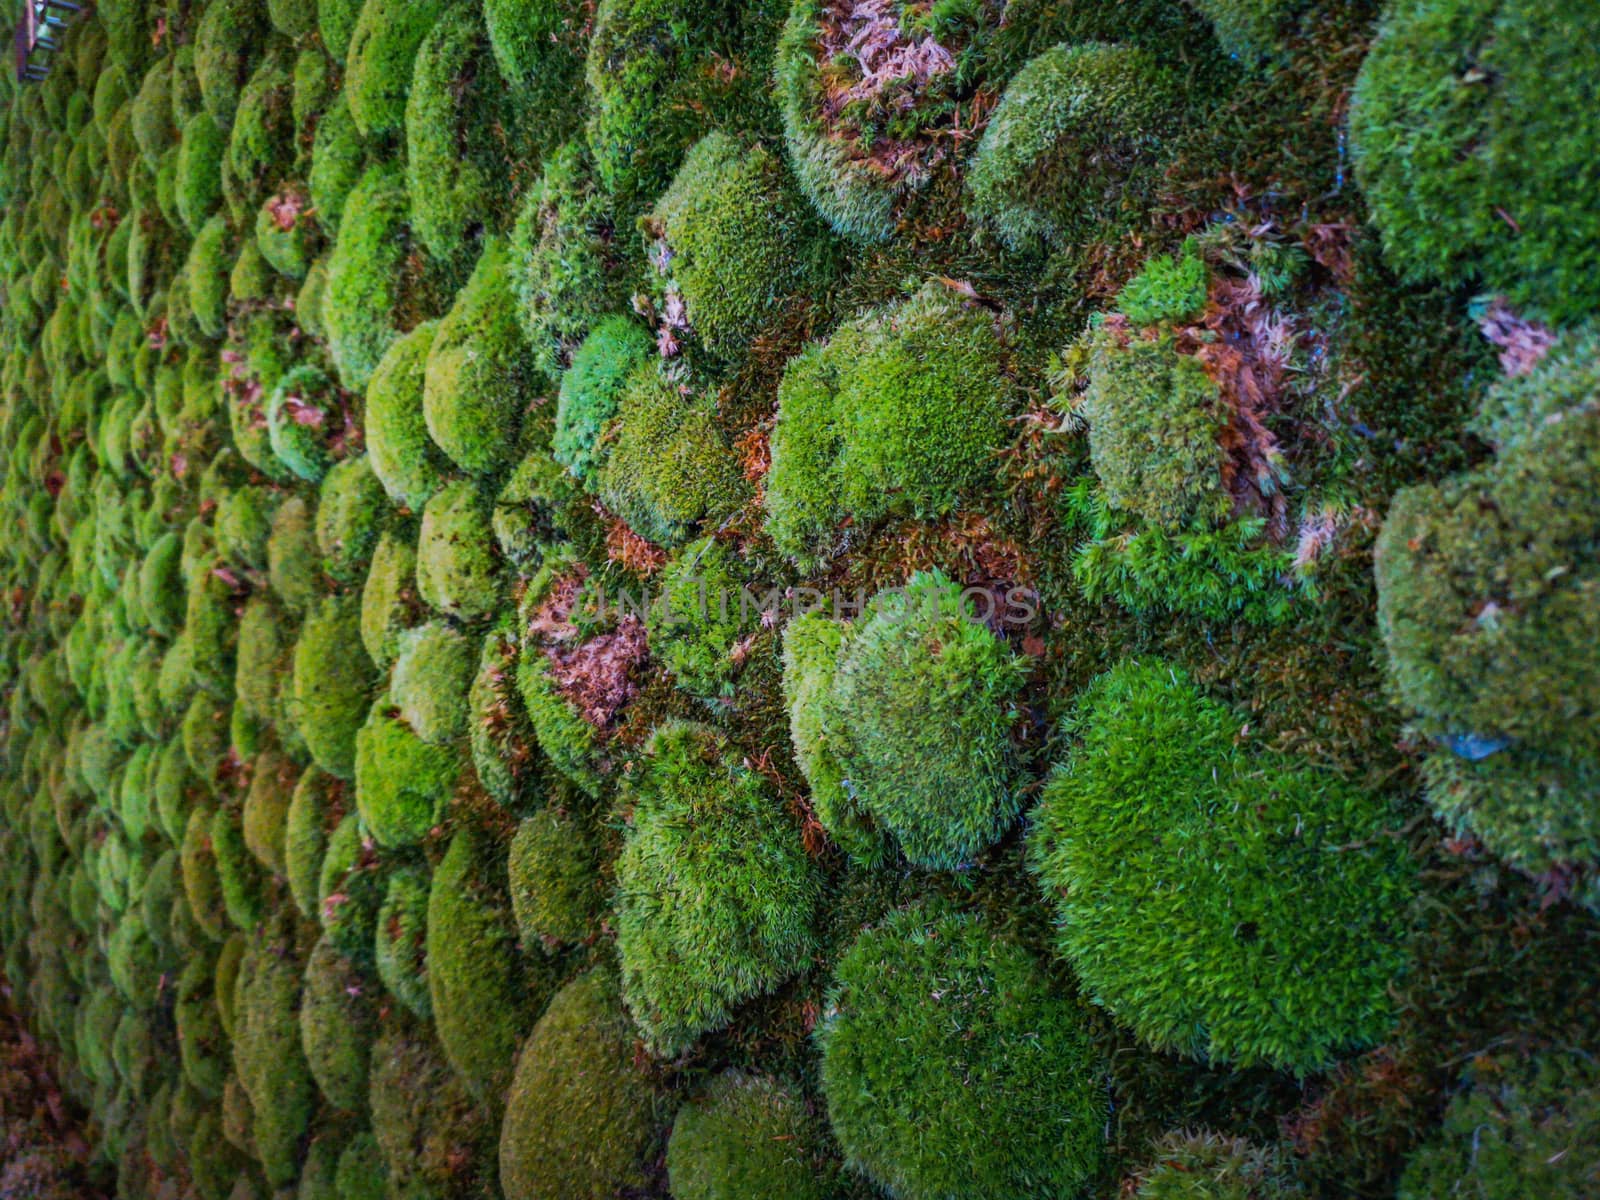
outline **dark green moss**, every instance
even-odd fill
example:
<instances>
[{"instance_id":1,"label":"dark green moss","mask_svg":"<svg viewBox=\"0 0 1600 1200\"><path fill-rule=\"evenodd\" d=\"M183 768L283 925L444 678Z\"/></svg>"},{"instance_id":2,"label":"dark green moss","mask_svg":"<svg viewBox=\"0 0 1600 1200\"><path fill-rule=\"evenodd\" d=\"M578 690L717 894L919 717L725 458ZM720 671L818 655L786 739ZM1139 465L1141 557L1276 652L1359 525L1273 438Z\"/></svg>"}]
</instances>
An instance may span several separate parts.
<instances>
[{"instance_id":1,"label":"dark green moss","mask_svg":"<svg viewBox=\"0 0 1600 1200\"><path fill-rule=\"evenodd\" d=\"M427 954L427 917L431 888L429 876L416 869L398 870L391 876L377 917L374 948L376 969L385 988L406 1009L421 1020L430 1020L432 1016Z\"/></svg>"},{"instance_id":2,"label":"dark green moss","mask_svg":"<svg viewBox=\"0 0 1600 1200\"><path fill-rule=\"evenodd\" d=\"M553 805L521 822L510 848L508 865L510 898L522 944L527 950L540 949L551 952L565 945L583 941L591 935L601 899L597 849L592 836L581 820Z\"/></svg>"},{"instance_id":3,"label":"dark green moss","mask_svg":"<svg viewBox=\"0 0 1600 1200\"><path fill-rule=\"evenodd\" d=\"M423 511L416 557L416 580L418 593L426 604L443 614L467 622L489 616L499 599L502 566L490 523L488 506L474 484L463 481L446 485L428 501Z\"/></svg>"},{"instance_id":4,"label":"dark green moss","mask_svg":"<svg viewBox=\"0 0 1600 1200\"><path fill-rule=\"evenodd\" d=\"M253 1140L267 1179L276 1187L292 1184L298 1178L301 1141L308 1127L315 1102L315 1086L302 1050L298 1012L301 1002L301 962L286 930L269 927L249 942L241 962L237 986L238 1008L234 1035L236 1068L253 1110Z\"/></svg>"},{"instance_id":5,"label":"dark green moss","mask_svg":"<svg viewBox=\"0 0 1600 1200\"><path fill-rule=\"evenodd\" d=\"M326 598L308 613L295 647L293 669L293 698L295 723L318 766L341 778L353 778L356 762L356 735L366 714L374 681L372 664L360 646L358 600L351 596Z\"/></svg>"},{"instance_id":6,"label":"dark green moss","mask_svg":"<svg viewBox=\"0 0 1600 1200\"><path fill-rule=\"evenodd\" d=\"M368 1088L368 1058L377 1027L377 1010L368 980L326 936L317 943L306 963L304 991L299 1010L300 1036L306 1063L324 1097L336 1109L358 1111L364 1107Z\"/></svg>"},{"instance_id":7,"label":"dark green moss","mask_svg":"<svg viewBox=\"0 0 1600 1200\"><path fill-rule=\"evenodd\" d=\"M422 741L400 718L386 695L375 702L355 741L355 799L365 826L379 844L389 847L403 847L419 843L439 823L459 773L460 761L457 752Z\"/></svg>"}]
</instances>

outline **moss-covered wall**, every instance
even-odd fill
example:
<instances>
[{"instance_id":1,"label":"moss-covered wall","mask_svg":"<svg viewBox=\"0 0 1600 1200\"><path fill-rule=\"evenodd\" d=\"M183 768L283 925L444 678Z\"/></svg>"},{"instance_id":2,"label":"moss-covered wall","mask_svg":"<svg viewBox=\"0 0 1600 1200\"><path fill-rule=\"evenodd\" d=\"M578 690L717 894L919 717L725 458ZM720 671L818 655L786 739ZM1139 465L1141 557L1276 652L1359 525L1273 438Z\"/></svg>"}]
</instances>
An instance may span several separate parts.
<instances>
[{"instance_id":1,"label":"moss-covered wall","mask_svg":"<svg viewBox=\"0 0 1600 1200\"><path fill-rule=\"evenodd\" d=\"M212 1200L980 1200L1552 1197L1600 1194L1600 93L1600 6L1495 0L99 0L41 86L0 80L0 974L88 1125L96 1194ZM0 1165L0 1197L35 1195L62 1172L36 1155Z\"/></svg>"}]
</instances>

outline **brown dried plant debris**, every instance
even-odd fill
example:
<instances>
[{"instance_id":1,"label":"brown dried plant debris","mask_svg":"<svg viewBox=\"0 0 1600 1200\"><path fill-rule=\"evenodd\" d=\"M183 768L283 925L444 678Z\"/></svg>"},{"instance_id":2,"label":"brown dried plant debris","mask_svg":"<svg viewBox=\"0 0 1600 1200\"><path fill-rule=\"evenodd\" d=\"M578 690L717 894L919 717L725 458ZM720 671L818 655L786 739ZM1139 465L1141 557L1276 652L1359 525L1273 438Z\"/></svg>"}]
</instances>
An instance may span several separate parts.
<instances>
[{"instance_id":1,"label":"brown dried plant debris","mask_svg":"<svg viewBox=\"0 0 1600 1200\"><path fill-rule=\"evenodd\" d=\"M558 693L576 708L585 721L600 731L608 731L619 711L638 693L637 670L649 654L644 624L633 614L622 615L611 629L585 639L572 617L582 600L587 571L581 566L556 580L531 616L524 632L530 643L537 643L549 664L549 673Z\"/></svg>"}]
</instances>

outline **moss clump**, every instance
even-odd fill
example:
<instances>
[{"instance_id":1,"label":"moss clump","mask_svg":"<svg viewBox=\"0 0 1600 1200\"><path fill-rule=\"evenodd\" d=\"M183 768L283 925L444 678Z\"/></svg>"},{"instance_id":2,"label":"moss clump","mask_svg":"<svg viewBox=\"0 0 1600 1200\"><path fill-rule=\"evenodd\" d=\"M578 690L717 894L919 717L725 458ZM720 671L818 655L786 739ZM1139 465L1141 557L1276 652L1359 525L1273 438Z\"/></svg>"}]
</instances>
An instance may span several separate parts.
<instances>
[{"instance_id":1,"label":"moss clump","mask_svg":"<svg viewBox=\"0 0 1600 1200\"><path fill-rule=\"evenodd\" d=\"M963 498L990 484L994 455L1009 437L1004 424L1010 395L994 320L982 307L965 308L947 290L928 287L904 303L846 324L824 344L812 346L788 363L779 392L779 417L771 438L772 468L766 480L767 529L781 550L803 563L813 563L830 552L838 525L848 516L859 524L890 516L940 517L953 510Z\"/></svg>"},{"instance_id":2,"label":"moss clump","mask_svg":"<svg viewBox=\"0 0 1600 1200\"><path fill-rule=\"evenodd\" d=\"M801 0L793 5L777 47L775 85L788 151L797 178L814 205L839 233L865 242L889 239L909 201L950 165L950 135L984 83L993 60L989 50L1005 6L992 3L924 9L896 1L840 21L822 0ZM890 28L873 30L872 17Z\"/></svg>"},{"instance_id":3,"label":"moss clump","mask_svg":"<svg viewBox=\"0 0 1600 1200\"><path fill-rule=\"evenodd\" d=\"M200 954L192 957L178 980L173 1016L183 1076L193 1088L209 1100L219 1097L231 1063L231 1041L223 1028L215 999L214 961L210 955Z\"/></svg>"},{"instance_id":4,"label":"moss clump","mask_svg":"<svg viewBox=\"0 0 1600 1200\"><path fill-rule=\"evenodd\" d=\"M290 496L275 511L267 544L268 578L272 591L292 613L303 613L319 595L320 561L314 527L314 512L304 497Z\"/></svg>"},{"instance_id":5,"label":"moss clump","mask_svg":"<svg viewBox=\"0 0 1600 1200\"><path fill-rule=\"evenodd\" d=\"M511 1078L516 1052L548 994L547 983L526 972L516 951L516 931L504 886L505 856L482 835L469 829L457 833L433 876L427 915L427 967L434 1024L448 1060L471 1093L493 1109L498 1107Z\"/></svg>"},{"instance_id":6,"label":"moss clump","mask_svg":"<svg viewBox=\"0 0 1600 1200\"><path fill-rule=\"evenodd\" d=\"M1012 80L987 125L967 175L971 214L991 227L1006 245L1019 249L1063 242L1095 219L1109 216L1128 201L1128 176L1156 157L1163 142L1171 136L1181 104L1177 83L1149 52L1134 46L1093 43L1054 47L1028 62Z\"/></svg>"},{"instance_id":7,"label":"moss clump","mask_svg":"<svg viewBox=\"0 0 1600 1200\"><path fill-rule=\"evenodd\" d=\"M438 261L455 264L469 261L480 231L500 229L508 223L513 177L505 167L523 151L519 113L497 68L482 17L477 12L458 11L437 22L418 48L405 109L407 156L416 237Z\"/></svg>"},{"instance_id":8,"label":"moss clump","mask_svg":"<svg viewBox=\"0 0 1600 1200\"><path fill-rule=\"evenodd\" d=\"M266 420L271 448L279 461L299 478L314 484L321 481L335 459L334 451L346 436L344 399L336 382L315 365L303 364L286 371L278 381L267 403Z\"/></svg>"},{"instance_id":9,"label":"moss clump","mask_svg":"<svg viewBox=\"0 0 1600 1200\"><path fill-rule=\"evenodd\" d=\"M1260 1148L1241 1138L1228 1138L1205 1132L1168 1134L1156 1143L1154 1160L1135 1175L1136 1200L1274 1200L1302 1195L1277 1150Z\"/></svg>"},{"instance_id":10,"label":"moss clump","mask_svg":"<svg viewBox=\"0 0 1600 1200\"><path fill-rule=\"evenodd\" d=\"M165 533L153 544L141 564L139 580L141 605L147 620L154 631L164 637L172 637L180 630L186 611L186 592L181 575L181 558L182 540L176 533Z\"/></svg>"},{"instance_id":11,"label":"moss clump","mask_svg":"<svg viewBox=\"0 0 1600 1200\"><path fill-rule=\"evenodd\" d=\"M194 68L202 99L208 112L224 130L232 125L241 93L267 33L265 14L259 0L218 0L207 5L195 33Z\"/></svg>"},{"instance_id":12,"label":"moss clump","mask_svg":"<svg viewBox=\"0 0 1600 1200\"><path fill-rule=\"evenodd\" d=\"M679 1109L667 1147L667 1166L673 1200L822 1200L828 1193L829 1170L819 1150L822 1139L819 1123L796 1088L771 1078L730 1071L716 1078L703 1096Z\"/></svg>"},{"instance_id":13,"label":"moss clump","mask_svg":"<svg viewBox=\"0 0 1600 1200\"><path fill-rule=\"evenodd\" d=\"M773 31L773 6L718 4L709 10L692 10L677 0L603 0L596 8L585 67L589 96L587 140L604 186L628 209L666 185L683 152L722 118L734 121L755 116L766 95L765 65L746 52L746 40L759 42Z\"/></svg>"},{"instance_id":14,"label":"moss clump","mask_svg":"<svg viewBox=\"0 0 1600 1200\"><path fill-rule=\"evenodd\" d=\"M374 845L367 835L357 814L351 812L341 820L329 840L318 882L318 914L325 934L347 958L364 963L369 961L373 953L375 924L384 889L384 874Z\"/></svg>"},{"instance_id":15,"label":"moss clump","mask_svg":"<svg viewBox=\"0 0 1600 1200\"><path fill-rule=\"evenodd\" d=\"M1195 9L1211 22L1219 47L1232 58L1248 65L1281 61L1287 57L1286 36L1298 16L1311 6L1307 0L1196 0Z\"/></svg>"},{"instance_id":16,"label":"moss clump","mask_svg":"<svg viewBox=\"0 0 1600 1200\"><path fill-rule=\"evenodd\" d=\"M249 1096L254 1115L252 1132L255 1148L268 1181L277 1188L291 1184L298 1178L301 1140L309 1124L315 1102L315 1088L301 1045L298 1011L301 999L301 965L286 930L267 929L250 941L241 962L237 986L238 1007L234 1043L239 1078Z\"/></svg>"},{"instance_id":17,"label":"moss clump","mask_svg":"<svg viewBox=\"0 0 1600 1200\"><path fill-rule=\"evenodd\" d=\"M377 1010L366 979L326 936L318 942L308 958L299 1013L301 1043L308 1068L326 1100L336 1109L358 1111L364 1107L368 1089L369 1051L377 1029Z\"/></svg>"},{"instance_id":18,"label":"moss clump","mask_svg":"<svg viewBox=\"0 0 1600 1200\"><path fill-rule=\"evenodd\" d=\"M652 1081L635 1066L633 1034L622 1007L616 978L607 968L594 968L563 988L552 1000L521 1051L501 1127L499 1163L501 1185L506 1193L533 1200L598 1199L647 1184L644 1160L657 1140L660 1125Z\"/></svg>"},{"instance_id":19,"label":"moss clump","mask_svg":"<svg viewBox=\"0 0 1600 1200\"><path fill-rule=\"evenodd\" d=\"M585 940L590 934L601 903L597 850L587 829L578 818L552 805L520 823L509 850L509 876L512 907L523 946L551 951L561 946Z\"/></svg>"},{"instance_id":20,"label":"moss clump","mask_svg":"<svg viewBox=\"0 0 1600 1200\"><path fill-rule=\"evenodd\" d=\"M819 893L819 876L803 849L798 828L782 814L761 777L734 759L721 739L708 728L686 724L668 724L651 735L648 764L636 787L633 824L616 868L619 903L614 917L626 1001L653 1052L668 1058L684 1052L702 1034L724 1026L738 1002L771 990L794 971L814 947L812 920Z\"/></svg>"},{"instance_id":21,"label":"moss clump","mask_svg":"<svg viewBox=\"0 0 1600 1200\"><path fill-rule=\"evenodd\" d=\"M222 202L222 162L226 152L227 135L208 111L194 114L184 126L175 170L174 201L179 216L191 234L198 234Z\"/></svg>"},{"instance_id":22,"label":"moss clump","mask_svg":"<svg viewBox=\"0 0 1600 1200\"><path fill-rule=\"evenodd\" d=\"M324 572L337 583L348 585L360 583L366 576L372 555L389 515L385 494L365 455L339 461L330 468L320 487L316 519L316 531Z\"/></svg>"},{"instance_id":23,"label":"moss clump","mask_svg":"<svg viewBox=\"0 0 1600 1200\"><path fill-rule=\"evenodd\" d=\"M470 751L476 774L485 791L498 803L513 810L537 776L536 736L527 718L516 690L518 654L516 643L505 628L495 628L485 635L479 656L478 668L468 695L468 727Z\"/></svg>"},{"instance_id":24,"label":"moss clump","mask_svg":"<svg viewBox=\"0 0 1600 1200\"><path fill-rule=\"evenodd\" d=\"M1532 373L1499 382L1486 397L1477 426L1499 449L1492 461L1442 482L1405 489L1395 497L1375 550L1379 622L1395 687L1420 732L1436 744L1428 769L1431 803L1451 826L1480 837L1491 851L1531 874L1600 860L1600 673L1596 669L1600 616L1600 385L1593 334L1577 333L1561 340Z\"/></svg>"},{"instance_id":25,"label":"moss clump","mask_svg":"<svg viewBox=\"0 0 1600 1200\"><path fill-rule=\"evenodd\" d=\"M348 106L345 93L341 90L319 118L314 137L308 179L309 194L320 223L332 234L339 233L347 198L363 176L366 159L366 150Z\"/></svg>"},{"instance_id":26,"label":"moss clump","mask_svg":"<svg viewBox=\"0 0 1600 1200\"><path fill-rule=\"evenodd\" d=\"M1103 676L1085 693L1070 728L1082 741L1051 780L1034 818L1031 860L1057 910L1059 948L1077 970L1087 992L1151 1045L1221 1063L1262 1063L1302 1072L1316 1070L1342 1050L1371 1044L1384 1034L1394 1017L1388 987L1407 965L1401 938L1415 877L1402 844L1383 834L1390 816L1383 803L1325 772L1249 751L1237 741L1241 723L1225 708L1201 695L1175 667L1129 660Z\"/></svg>"},{"instance_id":27,"label":"moss clump","mask_svg":"<svg viewBox=\"0 0 1600 1200\"><path fill-rule=\"evenodd\" d=\"M391 875L377 918L374 947L376 968L383 985L400 1004L421 1020L431 1020L432 1015L427 956L427 915L431 888L429 876L419 870L405 869Z\"/></svg>"},{"instance_id":28,"label":"moss clump","mask_svg":"<svg viewBox=\"0 0 1600 1200\"><path fill-rule=\"evenodd\" d=\"M464 621L475 621L490 614L499 600L501 569L487 505L473 483L462 481L447 485L429 500L423 511L417 554L417 589L424 602L442 614Z\"/></svg>"},{"instance_id":29,"label":"moss clump","mask_svg":"<svg viewBox=\"0 0 1600 1200\"><path fill-rule=\"evenodd\" d=\"M259 863L278 876L286 875L285 843L288 812L300 772L295 763L276 750L267 750L257 755L251 766L250 783L243 809L243 833L246 844Z\"/></svg>"},{"instance_id":30,"label":"moss clump","mask_svg":"<svg viewBox=\"0 0 1600 1200\"><path fill-rule=\"evenodd\" d=\"M1575 8L1556 16L1526 0L1455 0L1442 4L1408 0L1389 9L1356 81L1350 112L1351 155L1390 261L1409 280L1475 281L1557 322L1580 317L1600 303L1600 222L1590 199L1600 182L1600 145L1593 125L1564 118L1586 102L1591 80L1570 47L1591 44L1600 33L1600 13ZM1535 153L1526 141L1530 128L1550 131Z\"/></svg>"},{"instance_id":31,"label":"moss clump","mask_svg":"<svg viewBox=\"0 0 1600 1200\"><path fill-rule=\"evenodd\" d=\"M361 177L345 199L343 217L329 263L323 311L328 347L344 387L362 393L387 348L399 335L394 319L408 250L409 203L403 178L394 167L374 167Z\"/></svg>"},{"instance_id":32,"label":"moss clump","mask_svg":"<svg viewBox=\"0 0 1600 1200\"><path fill-rule=\"evenodd\" d=\"M444 0L366 0L353 30L346 57L345 92L352 115L363 136L375 140L404 131L406 102L413 80L413 67L420 45L448 6Z\"/></svg>"},{"instance_id":33,"label":"moss clump","mask_svg":"<svg viewBox=\"0 0 1600 1200\"><path fill-rule=\"evenodd\" d=\"M607 507L647 540L664 545L677 545L689 539L699 527L716 523L737 509L748 493L734 456L708 405L711 398L686 394L653 363L645 363L633 371L617 403L617 414L601 437L608 445L607 458L595 477L596 488Z\"/></svg>"},{"instance_id":34,"label":"moss clump","mask_svg":"<svg viewBox=\"0 0 1600 1200\"><path fill-rule=\"evenodd\" d=\"M561 377L552 446L553 457L581 480L590 480L604 453L598 439L606 426L615 416L625 387L631 376L651 359L654 349L648 333L629 317L615 314L599 323L573 354L570 366Z\"/></svg>"},{"instance_id":35,"label":"moss clump","mask_svg":"<svg viewBox=\"0 0 1600 1200\"><path fill-rule=\"evenodd\" d=\"M301 773L295 783L286 817L284 843L285 873L293 900L305 918L314 919L318 916L319 883L330 834L343 814L344 790L341 781L312 765Z\"/></svg>"},{"instance_id":36,"label":"moss clump","mask_svg":"<svg viewBox=\"0 0 1600 1200\"><path fill-rule=\"evenodd\" d=\"M793 623L785 638L785 689L797 759L808 777L819 819L847 851L870 862L880 851L872 826L893 834L909 860L922 867L950 869L968 862L1004 832L1020 810L1010 733L1019 716L1016 703L1025 674L1024 662L978 620L960 588L938 572L914 575L905 588L876 596L858 623L839 632L823 627L828 618L812 613Z\"/></svg>"},{"instance_id":37,"label":"moss clump","mask_svg":"<svg viewBox=\"0 0 1600 1200\"><path fill-rule=\"evenodd\" d=\"M191 246L185 272L188 288L190 310L196 324L205 337L220 338L226 329L229 273L236 258L226 221L220 213L209 219L197 233Z\"/></svg>"},{"instance_id":38,"label":"moss clump","mask_svg":"<svg viewBox=\"0 0 1600 1200\"><path fill-rule=\"evenodd\" d=\"M450 464L431 441L424 415L423 400L427 365L439 323L426 321L392 344L377 365L366 391L365 434L369 462L392 502L417 512L443 484Z\"/></svg>"},{"instance_id":39,"label":"moss clump","mask_svg":"<svg viewBox=\"0 0 1600 1200\"><path fill-rule=\"evenodd\" d=\"M210 837L223 904L230 922L237 928L248 933L260 924L268 912L267 897L260 865L252 855L246 841L241 814L221 806L211 819Z\"/></svg>"},{"instance_id":40,"label":"moss clump","mask_svg":"<svg viewBox=\"0 0 1600 1200\"><path fill-rule=\"evenodd\" d=\"M195 684L218 697L227 697L231 693L235 662L237 627L233 612L234 594L226 567L213 556L206 556L190 577L186 606L185 634L190 644L192 677Z\"/></svg>"},{"instance_id":41,"label":"moss clump","mask_svg":"<svg viewBox=\"0 0 1600 1200\"><path fill-rule=\"evenodd\" d=\"M416 590L415 551L410 543L394 531L385 531L373 552L361 598L361 640L373 662L379 669L388 669L398 651L400 634L419 620L421 607Z\"/></svg>"},{"instance_id":42,"label":"moss clump","mask_svg":"<svg viewBox=\"0 0 1600 1200\"><path fill-rule=\"evenodd\" d=\"M460 469L475 474L495 474L514 461L525 413L543 384L516 320L506 248L502 240L488 242L468 283L460 292L448 316L438 326L427 359L423 403L425 422L433 440Z\"/></svg>"},{"instance_id":43,"label":"moss clump","mask_svg":"<svg viewBox=\"0 0 1600 1200\"><path fill-rule=\"evenodd\" d=\"M379 1144L370 1132L362 1132L353 1136L340 1155L334 1184L336 1196L341 1200L383 1200L387 1194L388 1174Z\"/></svg>"},{"instance_id":44,"label":"moss clump","mask_svg":"<svg viewBox=\"0 0 1600 1200\"><path fill-rule=\"evenodd\" d=\"M468 693L477 664L478 648L476 642L444 622L434 621L400 633L390 683L390 696L399 716L423 741L435 744L448 744L465 733L468 716Z\"/></svg>"},{"instance_id":45,"label":"moss clump","mask_svg":"<svg viewBox=\"0 0 1600 1200\"><path fill-rule=\"evenodd\" d=\"M1506 1056L1475 1061L1468 1086L1450 1101L1440 1131L1410 1159L1399 1186L1399 1200L1442 1200L1446 1197L1469 1195L1489 1200L1582 1194L1600 1169L1600 1074L1586 1056L1549 1051L1524 1063Z\"/></svg>"},{"instance_id":46,"label":"moss clump","mask_svg":"<svg viewBox=\"0 0 1600 1200\"><path fill-rule=\"evenodd\" d=\"M258 569L266 567L266 542L270 532L272 512L279 498L271 488L253 485L245 485L225 492L218 501L213 520L213 531L217 550L222 558L232 564Z\"/></svg>"},{"instance_id":47,"label":"moss clump","mask_svg":"<svg viewBox=\"0 0 1600 1200\"><path fill-rule=\"evenodd\" d=\"M379 844L388 847L403 847L419 843L440 822L460 769L459 756L451 750L424 742L401 719L386 695L373 704L370 714L355 739L355 773L356 801L364 824Z\"/></svg>"},{"instance_id":48,"label":"moss clump","mask_svg":"<svg viewBox=\"0 0 1600 1200\"><path fill-rule=\"evenodd\" d=\"M372 1050L370 1100L372 1134L381 1152L381 1173L388 1173L388 1196L423 1197L459 1197L463 1200L490 1200L501 1193L495 1188L491 1161L494 1129L483 1107L472 1098L445 1062L430 1033L403 1022L391 1022Z\"/></svg>"},{"instance_id":49,"label":"moss clump","mask_svg":"<svg viewBox=\"0 0 1600 1200\"><path fill-rule=\"evenodd\" d=\"M254 226L255 240L263 258L279 274L294 280L303 280L310 266L318 237L318 225L312 212L309 194L303 185L292 183L284 186L268 197L257 213Z\"/></svg>"},{"instance_id":50,"label":"moss clump","mask_svg":"<svg viewBox=\"0 0 1600 1200\"><path fill-rule=\"evenodd\" d=\"M356 763L356 734L366 714L373 682L373 666L361 647L359 632L359 605L356 597L327 597L308 613L295 646L293 668L293 700L296 725L316 763L336 777L352 778Z\"/></svg>"},{"instance_id":51,"label":"moss clump","mask_svg":"<svg viewBox=\"0 0 1600 1200\"><path fill-rule=\"evenodd\" d=\"M513 92L517 107L527 114L539 114L538 128L531 132L544 151L572 132L580 116L571 99L582 88L583 54L589 30L589 9L573 0L484 0L484 16L498 71Z\"/></svg>"},{"instance_id":52,"label":"moss clump","mask_svg":"<svg viewBox=\"0 0 1600 1200\"><path fill-rule=\"evenodd\" d=\"M826 284L832 241L805 199L796 190L781 159L763 147L748 145L725 133L715 131L690 149L670 186L640 224L658 277L657 288L669 335L687 329L717 358L732 359L744 354L753 338L776 319L791 296Z\"/></svg>"},{"instance_id":53,"label":"moss clump","mask_svg":"<svg viewBox=\"0 0 1600 1200\"><path fill-rule=\"evenodd\" d=\"M915 905L862 934L837 963L823 1021L816 1030L828 1116L850 1168L897 1196L1077 1195L1095 1172L1101 1155L1106 1105L1103 1074L1080 1012L1049 985L1030 956L974 915L943 913Z\"/></svg>"},{"instance_id":54,"label":"moss clump","mask_svg":"<svg viewBox=\"0 0 1600 1200\"><path fill-rule=\"evenodd\" d=\"M230 135L228 151L223 164L223 192L235 222L247 223L265 198L268 189L292 167L294 161L293 80L292 62L286 52L271 51L260 63L241 92Z\"/></svg>"},{"instance_id":55,"label":"moss clump","mask_svg":"<svg viewBox=\"0 0 1600 1200\"><path fill-rule=\"evenodd\" d=\"M626 307L628 298L626 266L634 243L617 231L611 201L599 184L585 144L571 141L545 159L541 178L527 193L511 241L516 291L524 329L536 366L548 376L557 375L594 325L607 315Z\"/></svg>"},{"instance_id":56,"label":"moss clump","mask_svg":"<svg viewBox=\"0 0 1600 1200\"><path fill-rule=\"evenodd\" d=\"M255 593L245 604L239 623L239 642L235 680L236 701L250 716L263 723L279 723L284 717L280 698L290 673L293 636L292 627L287 624L279 607L269 593Z\"/></svg>"},{"instance_id":57,"label":"moss clump","mask_svg":"<svg viewBox=\"0 0 1600 1200\"><path fill-rule=\"evenodd\" d=\"M318 30L327 51L342 66L346 61L350 43L365 0L317 0L316 6Z\"/></svg>"},{"instance_id":58,"label":"moss clump","mask_svg":"<svg viewBox=\"0 0 1600 1200\"><path fill-rule=\"evenodd\" d=\"M214 810L204 804L198 804L191 811L187 821L180 851L180 866L185 896L194 919L202 931L214 941L222 941L226 933L226 916L210 830Z\"/></svg>"},{"instance_id":59,"label":"moss clump","mask_svg":"<svg viewBox=\"0 0 1600 1200\"><path fill-rule=\"evenodd\" d=\"M705 699L731 694L747 638L758 628L760 615L743 591L748 576L735 552L716 540L706 537L683 548L661 573L657 600L653 603L646 620L651 653L664 664L682 689Z\"/></svg>"}]
</instances>

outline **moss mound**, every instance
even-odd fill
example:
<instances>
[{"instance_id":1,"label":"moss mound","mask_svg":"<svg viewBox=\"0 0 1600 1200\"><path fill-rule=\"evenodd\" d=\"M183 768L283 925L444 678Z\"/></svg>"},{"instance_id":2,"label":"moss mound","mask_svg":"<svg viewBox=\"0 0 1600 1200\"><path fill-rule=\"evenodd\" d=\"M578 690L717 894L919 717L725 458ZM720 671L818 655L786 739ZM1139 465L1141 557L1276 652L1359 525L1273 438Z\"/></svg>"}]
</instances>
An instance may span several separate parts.
<instances>
[{"instance_id":1,"label":"moss mound","mask_svg":"<svg viewBox=\"0 0 1600 1200\"><path fill-rule=\"evenodd\" d=\"M1101 1065L1087 1035L1082 1014L1049 986L1028 954L973 915L942 913L917 905L897 912L859 937L837 963L824 1021L816 1030L828 1115L849 1167L896 1195L1001 1197L1022 1194L1075 1194L1093 1176L1101 1157L1106 1106Z\"/></svg>"},{"instance_id":2,"label":"moss mound","mask_svg":"<svg viewBox=\"0 0 1600 1200\"><path fill-rule=\"evenodd\" d=\"M1201 695L1180 671L1162 664L1129 661L1106 673L1086 692L1070 727L1082 741L1052 778L1033 820L1032 861L1057 911L1059 949L1075 966L1088 993L1153 1046L1218 1062L1264 1063L1301 1072L1316 1070L1338 1052L1377 1041L1394 1020L1388 987L1407 967L1402 940L1415 872L1398 840L1382 835L1392 819L1383 803L1325 771L1245 751L1235 740L1241 724L1227 709Z\"/></svg>"},{"instance_id":3,"label":"moss mound","mask_svg":"<svg viewBox=\"0 0 1600 1200\"><path fill-rule=\"evenodd\" d=\"M821 1142L820 1124L797 1091L781 1081L730 1071L714 1079L705 1095L679 1109L667 1148L668 1173L673 1200L779 1200L820 1200L827 1195L828 1167L817 1150Z\"/></svg>"},{"instance_id":4,"label":"moss mound","mask_svg":"<svg viewBox=\"0 0 1600 1200\"><path fill-rule=\"evenodd\" d=\"M367 712L373 681L373 669L360 644L358 602L354 597L326 597L307 615L294 651L293 698L296 725L317 765L339 778L353 778L356 760L356 735Z\"/></svg>"}]
</instances>

